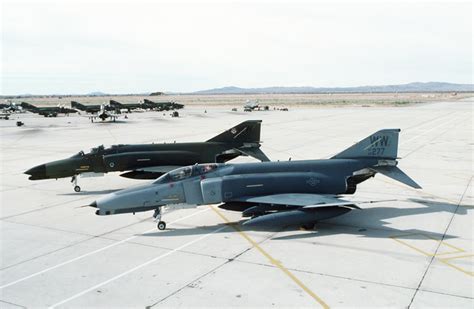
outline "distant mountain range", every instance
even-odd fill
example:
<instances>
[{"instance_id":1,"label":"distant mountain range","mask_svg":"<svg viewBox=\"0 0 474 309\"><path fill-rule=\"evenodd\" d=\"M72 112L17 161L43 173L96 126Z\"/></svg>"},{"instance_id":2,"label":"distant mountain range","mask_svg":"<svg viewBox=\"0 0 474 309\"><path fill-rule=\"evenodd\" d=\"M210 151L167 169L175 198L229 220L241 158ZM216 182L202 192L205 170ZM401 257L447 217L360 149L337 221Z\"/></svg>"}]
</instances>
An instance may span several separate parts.
<instances>
[{"instance_id":1,"label":"distant mountain range","mask_svg":"<svg viewBox=\"0 0 474 309\"><path fill-rule=\"evenodd\" d=\"M277 94L294 93L369 93L373 92L377 93L390 92L390 93L397 92L474 92L474 84L459 84L440 82L415 82L406 84L394 85L369 86L347 87L275 87L253 88L241 88L232 86L192 92L191 94L265 94L269 94L273 93Z\"/></svg>"},{"instance_id":2,"label":"distant mountain range","mask_svg":"<svg viewBox=\"0 0 474 309\"><path fill-rule=\"evenodd\" d=\"M252 88L242 88L233 86L190 92L149 92L122 94L112 94L96 91L85 94L61 94L39 95L30 94L8 95L0 95L0 98L7 99L26 97L58 97L81 96L109 96L113 95L126 96L145 96L163 94L173 95L178 94L208 95L229 94L308 94L315 93L373 93L416 92L474 92L474 84L460 84L441 82L413 82L413 83L394 85L364 86L352 87L312 87L308 86L296 87L274 87Z\"/></svg>"},{"instance_id":3,"label":"distant mountain range","mask_svg":"<svg viewBox=\"0 0 474 309\"><path fill-rule=\"evenodd\" d=\"M110 94L108 94L103 92L97 91L93 92L92 92L85 94L88 96L106 96Z\"/></svg>"}]
</instances>

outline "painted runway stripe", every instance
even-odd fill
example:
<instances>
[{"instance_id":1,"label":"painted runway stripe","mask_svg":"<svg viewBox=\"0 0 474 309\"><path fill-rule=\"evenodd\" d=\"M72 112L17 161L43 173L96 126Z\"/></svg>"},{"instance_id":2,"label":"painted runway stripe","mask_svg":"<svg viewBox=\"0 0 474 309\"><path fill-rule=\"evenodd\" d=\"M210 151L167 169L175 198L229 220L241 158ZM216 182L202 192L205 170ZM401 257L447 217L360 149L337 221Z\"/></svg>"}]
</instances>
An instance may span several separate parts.
<instances>
[{"instance_id":1,"label":"painted runway stripe","mask_svg":"<svg viewBox=\"0 0 474 309\"><path fill-rule=\"evenodd\" d=\"M4 285L0 286L0 290L32 278L50 271L69 264L79 260L97 253L101 252L119 245L141 236L146 233L154 231L157 228L155 227L151 229L144 232L139 235L132 236L104 247L95 250L90 252L71 259L51 267L45 269L27 276L11 282ZM203 210L196 212L192 214L176 220L169 223L170 224L176 223L183 220L187 219L191 217L209 210L208 208Z\"/></svg>"},{"instance_id":2,"label":"painted runway stripe","mask_svg":"<svg viewBox=\"0 0 474 309\"><path fill-rule=\"evenodd\" d=\"M158 256L142 264L136 266L122 273L89 288L57 303L48 308L55 308L77 298L90 292L102 286L112 282L125 276L148 265L153 263L170 255L185 248L206 238L227 228L227 226L224 226L214 230L209 233L195 239L183 245L168 252Z\"/></svg>"},{"instance_id":3,"label":"painted runway stripe","mask_svg":"<svg viewBox=\"0 0 474 309\"><path fill-rule=\"evenodd\" d=\"M317 295L311 290L292 273L285 267L284 267L282 263L274 258L268 253L257 243L251 238L235 224L231 222L225 217L223 213L214 207L210 208L215 211L217 215L223 219L227 223L231 226L245 239L274 265L278 268L297 284L301 288L317 302L324 308L329 308L329 306Z\"/></svg>"}]
</instances>

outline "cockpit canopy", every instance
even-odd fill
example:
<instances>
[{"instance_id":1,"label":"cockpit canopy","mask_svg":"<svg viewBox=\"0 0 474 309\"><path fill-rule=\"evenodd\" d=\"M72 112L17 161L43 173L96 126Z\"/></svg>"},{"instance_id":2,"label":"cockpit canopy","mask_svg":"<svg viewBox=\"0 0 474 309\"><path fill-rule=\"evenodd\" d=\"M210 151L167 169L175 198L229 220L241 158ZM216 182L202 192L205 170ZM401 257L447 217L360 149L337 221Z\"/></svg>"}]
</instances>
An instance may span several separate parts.
<instances>
[{"instance_id":1,"label":"cockpit canopy","mask_svg":"<svg viewBox=\"0 0 474 309\"><path fill-rule=\"evenodd\" d=\"M179 168L169 172L170 179L173 181L177 181L188 178L191 176L192 176L192 168L191 166L187 166L185 167Z\"/></svg>"},{"instance_id":2,"label":"cockpit canopy","mask_svg":"<svg viewBox=\"0 0 474 309\"><path fill-rule=\"evenodd\" d=\"M220 165L216 164L195 164L197 165L183 167L173 170L161 176L154 182L155 184L172 182L181 180L195 176L202 175L210 172L215 170Z\"/></svg>"},{"instance_id":3,"label":"cockpit canopy","mask_svg":"<svg viewBox=\"0 0 474 309\"><path fill-rule=\"evenodd\" d=\"M92 148L90 152L90 154L94 154L102 152L104 149L104 145L100 145L100 146Z\"/></svg>"},{"instance_id":4,"label":"cockpit canopy","mask_svg":"<svg viewBox=\"0 0 474 309\"><path fill-rule=\"evenodd\" d=\"M76 154L70 157L73 158L79 158L84 156L84 152L82 150Z\"/></svg>"},{"instance_id":5,"label":"cockpit canopy","mask_svg":"<svg viewBox=\"0 0 474 309\"><path fill-rule=\"evenodd\" d=\"M91 149L89 153L87 153L88 155L91 154L97 154L103 152L105 148L104 145L100 145L100 146L95 147ZM72 158L79 158L85 156L83 155L87 155L82 150L81 151L71 157Z\"/></svg>"}]
</instances>

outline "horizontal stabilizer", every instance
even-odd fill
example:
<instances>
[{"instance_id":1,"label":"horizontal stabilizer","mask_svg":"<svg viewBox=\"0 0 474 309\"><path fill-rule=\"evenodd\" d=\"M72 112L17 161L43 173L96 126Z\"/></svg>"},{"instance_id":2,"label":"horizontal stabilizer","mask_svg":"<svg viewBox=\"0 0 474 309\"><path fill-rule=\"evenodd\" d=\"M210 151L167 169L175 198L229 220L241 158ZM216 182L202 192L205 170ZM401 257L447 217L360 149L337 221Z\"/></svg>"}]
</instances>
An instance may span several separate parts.
<instances>
[{"instance_id":1,"label":"horizontal stabilizer","mask_svg":"<svg viewBox=\"0 0 474 309\"><path fill-rule=\"evenodd\" d=\"M379 167L373 167L372 169L375 171L395 180L407 185L416 189L420 189L423 188L402 171L402 170L395 166L383 166Z\"/></svg>"},{"instance_id":2,"label":"horizontal stabilizer","mask_svg":"<svg viewBox=\"0 0 474 309\"><path fill-rule=\"evenodd\" d=\"M247 155L257 159L263 162L266 161L270 161L270 160L261 149L256 147L251 147L253 148L245 148L243 149L239 148L238 150L243 153Z\"/></svg>"}]
</instances>

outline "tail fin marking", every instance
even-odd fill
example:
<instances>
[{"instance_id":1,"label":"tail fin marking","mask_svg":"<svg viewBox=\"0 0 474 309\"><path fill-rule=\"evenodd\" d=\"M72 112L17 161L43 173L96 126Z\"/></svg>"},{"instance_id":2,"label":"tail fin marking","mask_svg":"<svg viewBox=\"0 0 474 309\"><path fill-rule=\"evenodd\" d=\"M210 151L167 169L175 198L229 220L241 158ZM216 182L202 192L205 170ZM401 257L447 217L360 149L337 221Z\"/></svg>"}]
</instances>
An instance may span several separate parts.
<instances>
[{"instance_id":1,"label":"tail fin marking","mask_svg":"<svg viewBox=\"0 0 474 309\"><path fill-rule=\"evenodd\" d=\"M208 140L208 142L220 142L227 143L225 142L233 143L231 142L248 143L260 143L261 120L251 120L249 121L245 121L230 129L225 131L214 137Z\"/></svg>"},{"instance_id":2,"label":"tail fin marking","mask_svg":"<svg viewBox=\"0 0 474 309\"><path fill-rule=\"evenodd\" d=\"M391 159L393 160L397 158L398 146L398 136L401 129L385 129L376 132L373 134L334 156L332 158L346 159L361 158L372 158Z\"/></svg>"}]
</instances>

